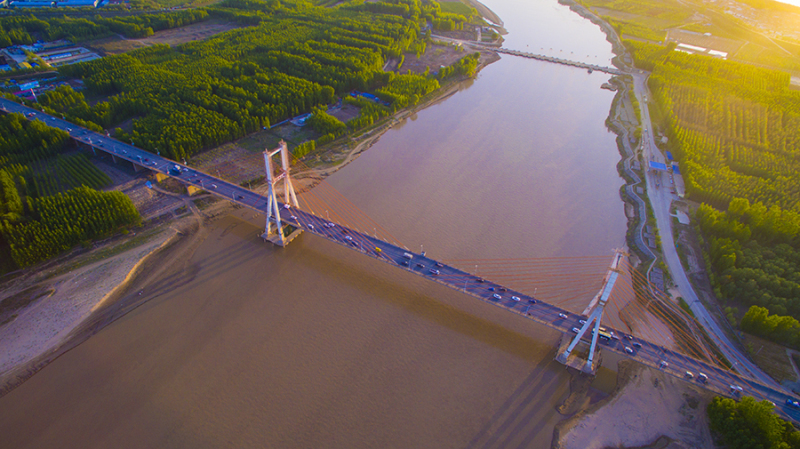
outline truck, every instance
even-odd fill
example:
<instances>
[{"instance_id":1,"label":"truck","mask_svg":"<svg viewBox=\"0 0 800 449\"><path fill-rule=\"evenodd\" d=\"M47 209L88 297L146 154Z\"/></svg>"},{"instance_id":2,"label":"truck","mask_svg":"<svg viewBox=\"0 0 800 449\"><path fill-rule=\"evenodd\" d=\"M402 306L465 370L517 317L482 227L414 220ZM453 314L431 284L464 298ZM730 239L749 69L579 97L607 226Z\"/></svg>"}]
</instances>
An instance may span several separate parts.
<instances>
[{"instance_id":1,"label":"truck","mask_svg":"<svg viewBox=\"0 0 800 449\"><path fill-rule=\"evenodd\" d=\"M176 176L180 176L181 172L181 168L180 166L175 164L176 165L172 165L169 169L169 173L172 175Z\"/></svg>"}]
</instances>

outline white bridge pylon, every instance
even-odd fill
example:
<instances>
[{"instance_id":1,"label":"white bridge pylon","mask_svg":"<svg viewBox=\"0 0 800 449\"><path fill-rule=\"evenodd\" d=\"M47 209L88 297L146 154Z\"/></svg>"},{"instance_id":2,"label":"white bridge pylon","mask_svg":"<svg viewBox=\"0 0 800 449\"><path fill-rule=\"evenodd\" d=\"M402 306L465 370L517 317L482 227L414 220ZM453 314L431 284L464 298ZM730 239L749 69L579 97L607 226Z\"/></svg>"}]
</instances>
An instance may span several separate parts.
<instances>
[{"instance_id":1,"label":"white bridge pylon","mask_svg":"<svg viewBox=\"0 0 800 449\"><path fill-rule=\"evenodd\" d=\"M588 357L582 372L593 373L593 364L603 310L612 292L615 283L620 273L619 269L619 265L625 255L621 249L617 249L613 260L603 281L603 285L600 290L591 301L586 309L589 313L586 321L579 330L564 352L557 356L557 360L562 363L566 364L569 356L575 348L590 327L593 327L592 338Z\"/></svg>"},{"instance_id":2,"label":"white bridge pylon","mask_svg":"<svg viewBox=\"0 0 800 449\"><path fill-rule=\"evenodd\" d=\"M265 162L266 178L268 185L268 193L266 223L264 237L281 246L285 246L287 242L284 235L283 226L280 216L280 210L275 187L278 182L283 181L284 204L288 204L294 207L299 207L295 192L292 183L290 175L289 153L287 145L285 141L281 140L277 149L271 151L266 149L263 153ZM276 177L274 174L273 157L280 152L281 164L281 171Z\"/></svg>"}]
</instances>

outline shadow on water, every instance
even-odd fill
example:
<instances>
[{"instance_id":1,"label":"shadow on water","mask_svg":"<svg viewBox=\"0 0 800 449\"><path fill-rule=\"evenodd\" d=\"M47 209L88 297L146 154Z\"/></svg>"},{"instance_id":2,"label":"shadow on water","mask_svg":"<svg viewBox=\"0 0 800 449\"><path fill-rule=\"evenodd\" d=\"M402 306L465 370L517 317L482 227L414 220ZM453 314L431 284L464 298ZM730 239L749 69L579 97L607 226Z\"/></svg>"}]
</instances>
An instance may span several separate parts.
<instances>
[{"instance_id":1,"label":"shadow on water","mask_svg":"<svg viewBox=\"0 0 800 449\"><path fill-rule=\"evenodd\" d=\"M553 414L553 397L565 392L563 375L558 368L564 369L549 357L542 359L533 367L529 375L498 409L467 446L472 449L489 448L529 447L534 438L543 438L542 431L549 425L545 416Z\"/></svg>"}]
</instances>

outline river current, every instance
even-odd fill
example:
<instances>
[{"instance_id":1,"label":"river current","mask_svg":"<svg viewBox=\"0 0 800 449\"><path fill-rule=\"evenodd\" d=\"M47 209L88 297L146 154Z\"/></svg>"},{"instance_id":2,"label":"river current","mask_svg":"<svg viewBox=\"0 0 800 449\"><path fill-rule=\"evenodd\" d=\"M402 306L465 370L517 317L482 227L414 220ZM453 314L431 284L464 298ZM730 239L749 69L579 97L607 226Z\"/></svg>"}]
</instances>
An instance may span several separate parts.
<instances>
[{"instance_id":1,"label":"river current","mask_svg":"<svg viewBox=\"0 0 800 449\"><path fill-rule=\"evenodd\" d=\"M194 277L188 284L162 278L152 299L61 357L0 400L0 432L7 447L208 447L335 448L550 447L554 425L564 417L554 409L569 393L569 374L552 359L559 334L479 301L306 234L282 250L265 244L257 237L260 221L240 211L213 223L210 234L188 262ZM422 244L428 255L443 259L537 258L606 255L624 243L626 220L618 191L623 182L615 170L620 157L613 136L604 125L614 93L599 88L608 75L505 55L450 97L393 128L360 157L330 177L327 182L414 251ZM609 66L612 48L598 27L553 1L490 0L484 3L505 21L507 47Z\"/></svg>"}]
</instances>

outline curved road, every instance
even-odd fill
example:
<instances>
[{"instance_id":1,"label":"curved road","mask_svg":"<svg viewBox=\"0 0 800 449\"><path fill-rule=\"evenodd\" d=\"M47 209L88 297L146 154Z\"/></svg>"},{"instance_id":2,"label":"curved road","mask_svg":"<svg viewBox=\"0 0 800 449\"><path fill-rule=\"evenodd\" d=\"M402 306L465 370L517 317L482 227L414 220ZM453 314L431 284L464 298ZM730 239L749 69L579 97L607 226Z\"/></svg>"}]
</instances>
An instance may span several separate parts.
<instances>
[{"instance_id":1,"label":"curved road","mask_svg":"<svg viewBox=\"0 0 800 449\"><path fill-rule=\"evenodd\" d=\"M647 74L640 72L632 72L634 80L634 91L640 103L643 127L642 136L644 144L644 161L646 172L647 192L653 209L662 246L664 260L682 297L686 300L695 316L707 331L710 337L725 356L733 365L734 369L743 375L751 377L765 384L782 389L778 383L754 364L738 350L699 299L685 272L676 249L673 237L670 210L671 205L676 196L671 193L669 175L660 171L649 172L649 161L667 162L655 143L652 133L652 125L646 99L650 98L647 86Z\"/></svg>"}]
</instances>

